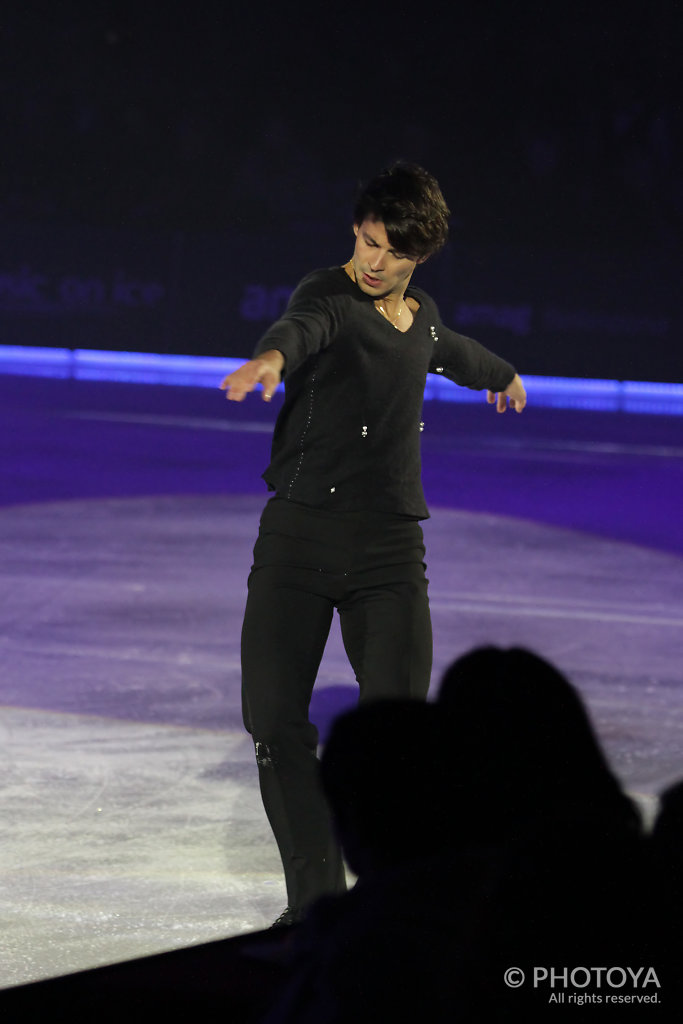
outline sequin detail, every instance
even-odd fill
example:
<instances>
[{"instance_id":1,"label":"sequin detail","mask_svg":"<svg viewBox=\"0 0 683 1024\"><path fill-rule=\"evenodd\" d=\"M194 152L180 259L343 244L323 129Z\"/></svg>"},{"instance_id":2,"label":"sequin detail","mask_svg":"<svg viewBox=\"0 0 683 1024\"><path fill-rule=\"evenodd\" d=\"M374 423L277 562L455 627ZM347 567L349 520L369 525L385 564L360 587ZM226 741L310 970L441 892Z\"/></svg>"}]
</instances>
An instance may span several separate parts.
<instances>
[{"instance_id":1,"label":"sequin detail","mask_svg":"<svg viewBox=\"0 0 683 1024\"><path fill-rule=\"evenodd\" d=\"M257 765L262 768L272 768L276 763L276 752L274 748L265 743L256 741L255 746L255 750Z\"/></svg>"},{"instance_id":2,"label":"sequin detail","mask_svg":"<svg viewBox=\"0 0 683 1024\"><path fill-rule=\"evenodd\" d=\"M437 343L439 339L434 325L430 325L430 332L433 342ZM436 373L443 373L444 367L440 366L436 368Z\"/></svg>"},{"instance_id":3,"label":"sequin detail","mask_svg":"<svg viewBox=\"0 0 683 1024\"><path fill-rule=\"evenodd\" d=\"M314 372L311 377L309 397L308 414L307 419L302 432L299 444L300 448L299 458L293 475L290 481L287 495L288 499L291 499L293 488L301 469L305 453L304 444L305 438L311 423L313 413L314 397L314 392L316 381L316 373Z\"/></svg>"}]
</instances>

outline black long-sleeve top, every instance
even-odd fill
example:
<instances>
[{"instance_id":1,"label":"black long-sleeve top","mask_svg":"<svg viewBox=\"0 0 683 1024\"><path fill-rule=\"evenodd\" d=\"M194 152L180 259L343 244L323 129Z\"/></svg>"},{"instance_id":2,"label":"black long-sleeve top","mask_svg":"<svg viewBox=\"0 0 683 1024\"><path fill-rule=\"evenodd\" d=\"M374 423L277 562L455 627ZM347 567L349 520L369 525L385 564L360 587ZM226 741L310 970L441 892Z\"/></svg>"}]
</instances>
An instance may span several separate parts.
<instances>
[{"instance_id":1,"label":"black long-sleeve top","mask_svg":"<svg viewBox=\"0 0 683 1024\"><path fill-rule=\"evenodd\" d=\"M421 481L420 440L422 408L427 372L441 373L458 384L474 389L506 390L515 375L514 367L473 340L443 326L435 303L424 291L410 285L405 294L420 305L407 332L398 331L377 310L372 299L340 267L315 271L304 278L295 290L283 316L270 327L257 346L255 355L277 348L284 355L285 400L275 425L270 463L263 476L269 488L285 499L324 510L350 511L371 510L421 518L428 517Z\"/></svg>"}]
</instances>

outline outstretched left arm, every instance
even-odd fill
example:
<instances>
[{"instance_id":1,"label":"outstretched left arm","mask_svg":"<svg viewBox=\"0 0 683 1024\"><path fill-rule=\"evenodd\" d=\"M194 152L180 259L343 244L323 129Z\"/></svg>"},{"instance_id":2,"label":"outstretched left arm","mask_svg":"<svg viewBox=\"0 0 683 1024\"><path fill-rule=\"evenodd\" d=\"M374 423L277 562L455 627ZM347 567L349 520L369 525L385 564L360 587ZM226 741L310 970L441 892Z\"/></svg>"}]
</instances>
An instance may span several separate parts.
<instances>
[{"instance_id":1,"label":"outstretched left arm","mask_svg":"<svg viewBox=\"0 0 683 1024\"><path fill-rule=\"evenodd\" d=\"M496 403L496 408L497 412L502 413L506 411L509 400L510 407L520 414L523 410L527 401L527 395L521 379L516 373L511 382L505 390L497 393L489 390L487 393L487 401L491 404Z\"/></svg>"},{"instance_id":2,"label":"outstretched left arm","mask_svg":"<svg viewBox=\"0 0 683 1024\"><path fill-rule=\"evenodd\" d=\"M432 300L422 293L427 309L438 319L430 329L435 344L429 371L440 373L460 385L477 390L487 388L487 402L496 404L498 413L505 412L508 405L518 413L522 413L527 401L526 392L521 379L512 365L479 343L444 326L439 317L438 310ZM506 387L502 386L505 381L509 381Z\"/></svg>"}]
</instances>

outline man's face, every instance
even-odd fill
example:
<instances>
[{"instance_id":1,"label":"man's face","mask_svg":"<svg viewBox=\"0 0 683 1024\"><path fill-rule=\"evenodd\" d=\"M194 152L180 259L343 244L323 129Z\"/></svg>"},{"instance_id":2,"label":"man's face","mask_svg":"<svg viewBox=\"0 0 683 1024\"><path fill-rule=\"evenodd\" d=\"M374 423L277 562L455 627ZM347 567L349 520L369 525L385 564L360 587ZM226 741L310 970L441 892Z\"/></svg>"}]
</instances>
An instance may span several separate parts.
<instances>
[{"instance_id":1,"label":"man's face","mask_svg":"<svg viewBox=\"0 0 683 1024\"><path fill-rule=\"evenodd\" d=\"M395 250L388 239L383 222L367 218L359 225L354 225L356 240L352 260L357 283L361 290L374 298L382 298L389 295L402 296L416 266L419 261Z\"/></svg>"}]
</instances>

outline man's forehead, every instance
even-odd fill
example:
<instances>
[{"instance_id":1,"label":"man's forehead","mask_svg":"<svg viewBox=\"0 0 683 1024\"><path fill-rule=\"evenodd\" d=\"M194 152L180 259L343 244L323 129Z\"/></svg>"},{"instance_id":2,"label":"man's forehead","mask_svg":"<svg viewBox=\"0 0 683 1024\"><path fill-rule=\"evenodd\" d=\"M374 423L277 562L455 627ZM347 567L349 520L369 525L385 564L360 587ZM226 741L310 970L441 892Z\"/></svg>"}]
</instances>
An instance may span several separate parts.
<instances>
[{"instance_id":1,"label":"man's forehead","mask_svg":"<svg viewBox=\"0 0 683 1024\"><path fill-rule=\"evenodd\" d=\"M374 217L366 217L358 228L371 236L374 240L386 242L388 245L389 241L385 227L384 222Z\"/></svg>"}]
</instances>

